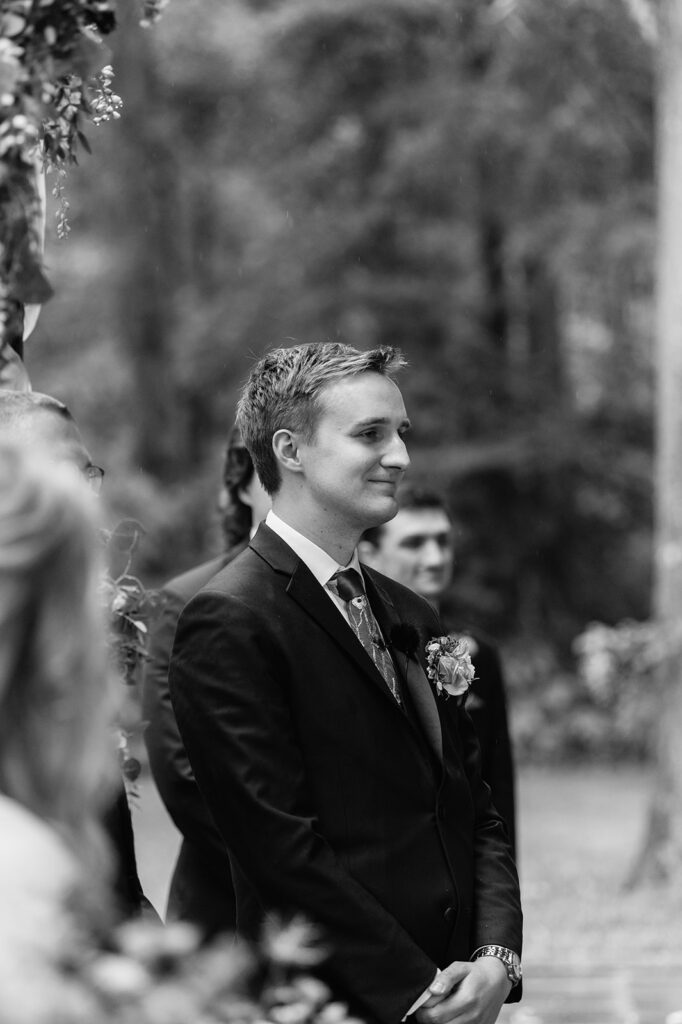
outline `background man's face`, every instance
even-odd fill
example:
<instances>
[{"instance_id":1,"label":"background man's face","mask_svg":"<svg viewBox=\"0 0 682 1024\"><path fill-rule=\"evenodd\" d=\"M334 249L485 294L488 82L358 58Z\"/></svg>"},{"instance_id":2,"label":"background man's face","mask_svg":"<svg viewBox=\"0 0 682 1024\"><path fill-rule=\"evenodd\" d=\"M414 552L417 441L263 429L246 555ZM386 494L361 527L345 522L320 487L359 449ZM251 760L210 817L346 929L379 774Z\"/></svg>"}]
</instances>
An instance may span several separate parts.
<instances>
[{"instance_id":1,"label":"background man's face","mask_svg":"<svg viewBox=\"0 0 682 1024\"><path fill-rule=\"evenodd\" d=\"M373 567L431 601L438 601L451 581L453 557L453 534L452 525L446 513L440 508L402 509L396 517L382 528L377 549L368 544L363 545L363 560Z\"/></svg>"}]
</instances>

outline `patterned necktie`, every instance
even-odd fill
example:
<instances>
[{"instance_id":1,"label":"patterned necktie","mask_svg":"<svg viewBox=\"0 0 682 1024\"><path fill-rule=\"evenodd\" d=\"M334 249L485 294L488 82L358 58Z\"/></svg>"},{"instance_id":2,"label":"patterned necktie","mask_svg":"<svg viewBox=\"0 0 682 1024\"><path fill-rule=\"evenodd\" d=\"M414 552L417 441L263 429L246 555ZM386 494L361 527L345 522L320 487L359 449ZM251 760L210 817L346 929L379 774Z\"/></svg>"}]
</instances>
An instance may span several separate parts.
<instances>
[{"instance_id":1,"label":"patterned necktie","mask_svg":"<svg viewBox=\"0 0 682 1024\"><path fill-rule=\"evenodd\" d=\"M348 616L351 627L386 682L391 693L400 705L401 700L396 672L392 659L381 636L381 633L364 590L359 573L354 568L336 572L329 583L345 603Z\"/></svg>"}]
</instances>

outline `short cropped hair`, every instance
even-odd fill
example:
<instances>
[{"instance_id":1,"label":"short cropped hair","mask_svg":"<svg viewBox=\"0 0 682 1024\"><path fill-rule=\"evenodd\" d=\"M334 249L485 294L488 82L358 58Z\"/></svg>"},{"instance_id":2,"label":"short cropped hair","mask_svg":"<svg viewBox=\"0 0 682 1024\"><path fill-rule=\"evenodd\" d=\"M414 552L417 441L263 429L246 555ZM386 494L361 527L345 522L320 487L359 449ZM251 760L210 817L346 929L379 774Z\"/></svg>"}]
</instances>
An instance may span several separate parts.
<instances>
[{"instance_id":1,"label":"short cropped hair","mask_svg":"<svg viewBox=\"0 0 682 1024\"><path fill-rule=\"evenodd\" d=\"M236 421L251 456L260 481L268 494L275 495L281 483L280 471L272 446L272 437L277 430L286 429L299 433L308 441L313 437L320 411L319 398L324 388L343 379L367 372L375 372L391 378L406 364L399 350L385 345L365 352L340 343L314 343L272 350L257 363L243 389L237 410Z\"/></svg>"},{"instance_id":2,"label":"short cropped hair","mask_svg":"<svg viewBox=\"0 0 682 1024\"><path fill-rule=\"evenodd\" d=\"M418 511L425 509L443 511L452 523L452 517L445 498L436 491L409 485L405 485L399 489L397 497L399 512L405 510ZM368 528L363 534L361 540L368 542L375 548L379 548L382 534L386 524Z\"/></svg>"},{"instance_id":3,"label":"short cropped hair","mask_svg":"<svg viewBox=\"0 0 682 1024\"><path fill-rule=\"evenodd\" d=\"M248 486L253 476L254 466L250 454L243 441L239 430L235 425L229 434L224 457L222 479L226 501L221 511L221 524L225 545L228 549L248 538L252 523L252 515L250 506L244 503L239 496L239 491Z\"/></svg>"}]
</instances>

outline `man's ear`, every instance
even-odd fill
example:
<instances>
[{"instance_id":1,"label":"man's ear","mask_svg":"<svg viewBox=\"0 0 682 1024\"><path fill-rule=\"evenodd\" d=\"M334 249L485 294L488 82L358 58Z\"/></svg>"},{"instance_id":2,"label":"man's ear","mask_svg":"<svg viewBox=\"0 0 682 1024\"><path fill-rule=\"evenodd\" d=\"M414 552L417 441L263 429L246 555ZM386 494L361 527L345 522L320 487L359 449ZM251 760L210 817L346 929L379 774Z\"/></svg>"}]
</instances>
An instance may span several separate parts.
<instances>
[{"instance_id":1,"label":"man's ear","mask_svg":"<svg viewBox=\"0 0 682 1024\"><path fill-rule=\"evenodd\" d=\"M272 448L275 456L282 468L294 473L302 473L297 434L287 429L283 428L275 432L272 439Z\"/></svg>"},{"instance_id":2,"label":"man's ear","mask_svg":"<svg viewBox=\"0 0 682 1024\"><path fill-rule=\"evenodd\" d=\"M251 508L252 502L252 497L250 492L250 488L242 486L237 491L237 496L244 506L245 505Z\"/></svg>"}]
</instances>

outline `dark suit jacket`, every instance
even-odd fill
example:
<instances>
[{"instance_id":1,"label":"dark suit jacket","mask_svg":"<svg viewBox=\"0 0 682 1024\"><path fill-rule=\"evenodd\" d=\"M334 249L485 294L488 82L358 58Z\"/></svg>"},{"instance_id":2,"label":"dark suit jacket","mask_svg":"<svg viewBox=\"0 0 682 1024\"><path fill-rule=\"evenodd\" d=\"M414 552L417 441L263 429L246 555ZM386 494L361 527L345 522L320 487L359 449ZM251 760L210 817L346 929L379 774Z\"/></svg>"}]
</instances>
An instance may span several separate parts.
<instances>
[{"instance_id":1,"label":"dark suit jacket","mask_svg":"<svg viewBox=\"0 0 682 1024\"><path fill-rule=\"evenodd\" d=\"M496 648L475 631L470 634L475 646L472 657L476 675L469 692L466 703L466 709L474 724L481 749L481 773L484 780L490 787L494 805L507 825L512 851L515 856L516 846L515 785L514 764L509 730L505 689L501 663Z\"/></svg>"},{"instance_id":2,"label":"dark suit jacket","mask_svg":"<svg viewBox=\"0 0 682 1024\"><path fill-rule=\"evenodd\" d=\"M471 721L454 700L437 701L417 659L395 655L410 713L396 703L374 664L314 577L288 546L263 525L247 550L215 577L186 607L179 620L171 665L170 688L177 719L200 789L237 865L236 881L238 932L254 937L264 909L298 910L321 926L329 945L328 976L338 992L367 1017L395 1024L432 981L436 968L467 957L481 944L498 943L521 952L521 917L517 876L504 828L480 776L478 747ZM409 622L418 630L420 659L426 639L441 632L430 605L391 580L366 570L367 593L385 638L394 624Z\"/></svg>"},{"instance_id":3,"label":"dark suit jacket","mask_svg":"<svg viewBox=\"0 0 682 1024\"><path fill-rule=\"evenodd\" d=\"M123 918L137 917L144 911L151 911L151 905L144 895L138 874L131 817L124 783L122 779L117 787L114 799L102 816L102 826L111 845L114 861L113 867L112 890L116 913Z\"/></svg>"},{"instance_id":4,"label":"dark suit jacket","mask_svg":"<svg viewBox=\"0 0 682 1024\"><path fill-rule=\"evenodd\" d=\"M242 543L221 556L192 569L168 582L161 590L159 609L150 628L149 655L142 686L143 717L147 724L144 734L151 772L167 811L183 837L171 880L166 915L169 920L188 920L198 925L207 936L235 928L235 901L228 852L197 786L177 725L168 688L168 671L177 621L184 606L208 581L246 546Z\"/></svg>"}]
</instances>

